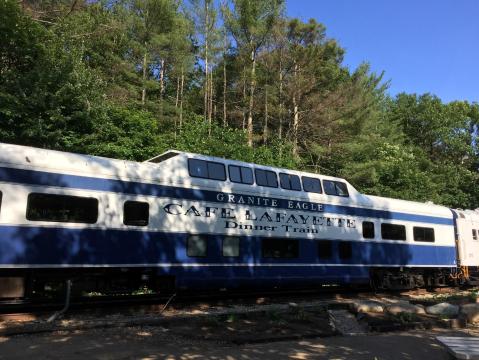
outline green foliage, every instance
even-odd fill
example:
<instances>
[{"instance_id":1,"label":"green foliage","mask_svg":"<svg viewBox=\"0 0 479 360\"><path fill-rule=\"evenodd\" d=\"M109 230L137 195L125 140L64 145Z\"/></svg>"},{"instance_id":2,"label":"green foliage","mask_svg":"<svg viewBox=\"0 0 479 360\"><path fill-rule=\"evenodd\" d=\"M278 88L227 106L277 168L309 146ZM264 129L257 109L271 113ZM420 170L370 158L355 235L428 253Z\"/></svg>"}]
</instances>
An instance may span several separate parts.
<instances>
[{"instance_id":1,"label":"green foliage","mask_svg":"<svg viewBox=\"0 0 479 360\"><path fill-rule=\"evenodd\" d=\"M434 95L400 94L394 99L384 95L388 84L365 63L352 70L343 64L344 50L337 41L328 37L325 26L315 20L303 21L284 17L282 0L232 0L221 3L224 30L217 29L218 3L210 0L191 0L195 14L179 0L30 1L0 0L0 141L141 161L170 149L175 149L287 168L297 168L346 178L362 192L383 196L438 203L454 207L479 208L478 144L479 104L462 101L444 103ZM211 123L204 121L204 89L209 91ZM207 36L208 42L209 79L205 79L204 60Z\"/></svg>"}]
</instances>

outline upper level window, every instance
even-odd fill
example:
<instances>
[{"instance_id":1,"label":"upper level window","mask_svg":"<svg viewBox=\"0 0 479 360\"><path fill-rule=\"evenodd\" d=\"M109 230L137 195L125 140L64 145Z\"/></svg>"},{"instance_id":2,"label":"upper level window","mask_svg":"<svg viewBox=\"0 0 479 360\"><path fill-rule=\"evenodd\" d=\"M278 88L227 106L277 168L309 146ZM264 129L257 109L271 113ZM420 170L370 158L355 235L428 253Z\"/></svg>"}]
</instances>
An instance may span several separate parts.
<instances>
[{"instance_id":1,"label":"upper level window","mask_svg":"<svg viewBox=\"0 0 479 360\"><path fill-rule=\"evenodd\" d=\"M223 238L222 255L225 257L238 257L240 254L240 238L235 236L227 236Z\"/></svg>"},{"instance_id":2,"label":"upper level window","mask_svg":"<svg viewBox=\"0 0 479 360\"><path fill-rule=\"evenodd\" d=\"M125 225L138 226L147 226L149 222L149 203L145 202L135 201L126 201L124 204L123 222Z\"/></svg>"},{"instance_id":3,"label":"upper level window","mask_svg":"<svg viewBox=\"0 0 479 360\"><path fill-rule=\"evenodd\" d=\"M249 184L250 185L254 183L253 177L253 173L251 168L246 167L242 166L230 165L228 166L230 182L231 181L237 183Z\"/></svg>"},{"instance_id":4,"label":"upper level window","mask_svg":"<svg viewBox=\"0 0 479 360\"><path fill-rule=\"evenodd\" d=\"M472 229L472 236L473 240L478 240L478 237L476 229Z\"/></svg>"},{"instance_id":5,"label":"upper level window","mask_svg":"<svg viewBox=\"0 0 479 360\"><path fill-rule=\"evenodd\" d=\"M301 185L299 177L300 176L283 173L279 173L281 189L282 188L288 190L292 190L301 191Z\"/></svg>"},{"instance_id":6,"label":"upper level window","mask_svg":"<svg viewBox=\"0 0 479 360\"><path fill-rule=\"evenodd\" d=\"M375 229L374 224L373 222L365 221L362 223L363 229L363 238L368 238L372 239L375 238Z\"/></svg>"},{"instance_id":7,"label":"upper level window","mask_svg":"<svg viewBox=\"0 0 479 360\"><path fill-rule=\"evenodd\" d=\"M207 239L205 236L199 235L190 235L187 240L187 255L190 257L206 257L207 255Z\"/></svg>"},{"instance_id":8,"label":"upper level window","mask_svg":"<svg viewBox=\"0 0 479 360\"><path fill-rule=\"evenodd\" d=\"M270 187L274 187L277 188L278 186L278 182L277 178L276 173L272 171L259 169L255 169L256 184L262 186Z\"/></svg>"},{"instance_id":9,"label":"upper level window","mask_svg":"<svg viewBox=\"0 0 479 360\"><path fill-rule=\"evenodd\" d=\"M347 186L345 183L337 181L325 180L323 180L324 190L327 195L333 195L337 196L348 197L349 195L348 191Z\"/></svg>"},{"instance_id":10,"label":"upper level window","mask_svg":"<svg viewBox=\"0 0 479 360\"><path fill-rule=\"evenodd\" d=\"M413 231L414 241L423 242L434 242L435 240L434 228L418 227L413 227Z\"/></svg>"},{"instance_id":11,"label":"upper level window","mask_svg":"<svg viewBox=\"0 0 479 360\"><path fill-rule=\"evenodd\" d=\"M98 216L98 200L94 198L54 194L36 193L28 194L26 218L32 221L68 222L93 224L96 223Z\"/></svg>"},{"instance_id":12,"label":"upper level window","mask_svg":"<svg viewBox=\"0 0 479 360\"><path fill-rule=\"evenodd\" d=\"M2 198L3 195L1 191L0 192L0 212L1 212Z\"/></svg>"},{"instance_id":13,"label":"upper level window","mask_svg":"<svg viewBox=\"0 0 479 360\"><path fill-rule=\"evenodd\" d=\"M294 239L264 238L262 242L262 254L264 258L297 258L299 255L299 244L298 240Z\"/></svg>"},{"instance_id":14,"label":"upper level window","mask_svg":"<svg viewBox=\"0 0 479 360\"><path fill-rule=\"evenodd\" d=\"M321 183L319 179L303 176L302 179L303 186L303 190L307 192L322 193L322 190Z\"/></svg>"},{"instance_id":15,"label":"upper level window","mask_svg":"<svg viewBox=\"0 0 479 360\"><path fill-rule=\"evenodd\" d=\"M404 225L400 225L384 223L382 224L381 225L381 235L383 239L392 240L406 240L406 229Z\"/></svg>"},{"instance_id":16,"label":"upper level window","mask_svg":"<svg viewBox=\"0 0 479 360\"><path fill-rule=\"evenodd\" d=\"M216 162L196 159L188 159L188 167L190 176L208 179L219 180L223 181L226 180L226 172L224 164Z\"/></svg>"}]
</instances>

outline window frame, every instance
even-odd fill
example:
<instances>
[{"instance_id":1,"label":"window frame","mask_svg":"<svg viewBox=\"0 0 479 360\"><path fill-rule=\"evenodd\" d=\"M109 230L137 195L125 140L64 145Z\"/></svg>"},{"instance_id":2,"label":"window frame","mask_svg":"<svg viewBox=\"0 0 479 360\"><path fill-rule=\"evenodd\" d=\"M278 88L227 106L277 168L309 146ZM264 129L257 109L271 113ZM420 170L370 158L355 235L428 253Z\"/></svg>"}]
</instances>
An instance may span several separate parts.
<instances>
[{"instance_id":1,"label":"window frame","mask_svg":"<svg viewBox=\"0 0 479 360\"><path fill-rule=\"evenodd\" d=\"M65 223L88 224L95 224L98 222L99 212L99 199L89 196L88 197L75 195L61 194L48 193L36 192L32 192L28 194L27 200L27 204L25 216L28 221L39 222ZM90 218L95 219L94 221L90 220L84 220L72 219L64 220L57 218L58 219L53 219L40 216L41 217L32 217L31 208L33 201L39 201L34 199L35 196L56 198L58 199L63 198L63 202L70 202L74 199L81 199L81 201L92 201L93 206L85 212L94 215ZM92 212L94 208L96 210Z\"/></svg>"},{"instance_id":2,"label":"window frame","mask_svg":"<svg viewBox=\"0 0 479 360\"><path fill-rule=\"evenodd\" d=\"M426 227L414 226L413 229L413 239L415 242L419 242L434 243L435 241L435 229L430 227ZM427 236L426 235L426 231L430 231L428 230L432 230L432 240L426 240ZM424 240L418 240L417 238L419 237L417 233L417 231L423 231L423 234Z\"/></svg>"},{"instance_id":3,"label":"window frame","mask_svg":"<svg viewBox=\"0 0 479 360\"><path fill-rule=\"evenodd\" d=\"M208 237L204 235L198 234L190 234L192 235L188 235L186 243L186 253L187 257L194 258L206 258L208 255L209 246L207 245L209 244ZM205 242L205 246L204 255L190 255L190 241L196 237Z\"/></svg>"},{"instance_id":4,"label":"window frame","mask_svg":"<svg viewBox=\"0 0 479 360\"><path fill-rule=\"evenodd\" d=\"M323 189L325 194L327 195L343 197L349 197L349 190L346 182L333 180L323 179ZM324 183L332 183L334 186L335 193L334 194L330 193L328 193L326 184ZM339 194L338 190L338 186L341 185L343 185L346 194L344 195Z\"/></svg>"},{"instance_id":5,"label":"window frame","mask_svg":"<svg viewBox=\"0 0 479 360\"><path fill-rule=\"evenodd\" d=\"M223 257L230 258L236 258L240 257L241 253L241 238L238 236L224 236L222 240L221 253ZM225 240L229 240L232 239L237 240L237 255L225 255L225 251L224 253L225 247Z\"/></svg>"},{"instance_id":6,"label":"window frame","mask_svg":"<svg viewBox=\"0 0 479 360\"><path fill-rule=\"evenodd\" d=\"M319 261L320 260L329 260L333 258L333 242L330 240L318 240L317 247L317 252ZM322 255L326 252L322 251L322 250L324 250L323 244L327 250L327 255L329 256L326 256Z\"/></svg>"},{"instance_id":7,"label":"window frame","mask_svg":"<svg viewBox=\"0 0 479 360\"><path fill-rule=\"evenodd\" d=\"M279 184L278 183L278 177L276 172L275 171L257 168L255 168L254 171L256 185L266 187L274 188L278 188ZM257 173L259 171L263 172L265 173L266 185L262 184L259 183ZM268 174L273 174L275 178L275 185L270 185L269 182Z\"/></svg>"},{"instance_id":8,"label":"window frame","mask_svg":"<svg viewBox=\"0 0 479 360\"><path fill-rule=\"evenodd\" d=\"M281 259L285 260L298 259L300 256L300 244L299 239L285 238L261 238L261 258L266 259ZM295 248L294 256L275 256L274 253L276 251L281 251L285 250L281 247L286 247L288 243L294 244ZM272 249L274 250L268 249L273 253L270 257L265 255L265 244L268 243L276 245L280 245L280 249Z\"/></svg>"},{"instance_id":9,"label":"window frame","mask_svg":"<svg viewBox=\"0 0 479 360\"><path fill-rule=\"evenodd\" d=\"M363 221L362 224L362 235L364 239L375 239L376 234L375 229L375 223L371 221ZM372 236L366 236L365 231L365 226L367 223L369 227L369 224L372 225Z\"/></svg>"},{"instance_id":10,"label":"window frame","mask_svg":"<svg viewBox=\"0 0 479 360\"><path fill-rule=\"evenodd\" d=\"M253 169L249 167L245 166L230 164L228 166L228 177L231 182L236 183L249 185L253 185L255 181L253 171ZM240 179L240 181L236 181L231 179L231 172L230 168L233 167L238 168ZM243 173L243 169L248 170L251 172L251 182L248 182L244 181Z\"/></svg>"},{"instance_id":11,"label":"window frame","mask_svg":"<svg viewBox=\"0 0 479 360\"><path fill-rule=\"evenodd\" d=\"M127 226L144 227L149 225L150 215L150 206L149 202L145 201L133 200L125 200L123 204L123 224ZM148 214L148 216L146 220L146 224L139 224L127 223L126 220L127 209L126 209L129 204L136 204L147 205L146 209Z\"/></svg>"},{"instance_id":12,"label":"window frame","mask_svg":"<svg viewBox=\"0 0 479 360\"><path fill-rule=\"evenodd\" d=\"M302 186L300 177L298 175L285 173L279 173L279 184L282 189L296 191L302 191ZM292 178L296 178L298 181L299 189L295 188L293 188L292 183L293 185ZM287 185L290 187L287 187L283 186L283 177L286 177L287 179Z\"/></svg>"},{"instance_id":13,"label":"window frame","mask_svg":"<svg viewBox=\"0 0 479 360\"><path fill-rule=\"evenodd\" d=\"M381 224L381 238L382 240L397 241L407 241L407 233L406 226L402 224L382 223ZM384 236L384 232L383 227L388 227L386 226L395 227L401 227L403 230L404 238L398 239L387 237Z\"/></svg>"},{"instance_id":14,"label":"window frame","mask_svg":"<svg viewBox=\"0 0 479 360\"><path fill-rule=\"evenodd\" d=\"M306 192L313 193L323 194L323 187L320 179L307 176L302 176L301 179L302 186L304 191ZM310 180L317 182L319 185L319 191L307 190L304 184L304 180L307 179L307 181L312 181Z\"/></svg>"},{"instance_id":15,"label":"window frame","mask_svg":"<svg viewBox=\"0 0 479 360\"><path fill-rule=\"evenodd\" d=\"M227 177L226 169L225 164L220 162L201 159L192 158L188 158L187 160L188 166L188 172L191 177L205 179L219 181L226 181ZM200 176L192 173L192 167L191 163L194 161L201 162L205 163L206 169L206 176ZM224 178L215 178L211 177L210 172L209 164L219 165L221 166L223 170Z\"/></svg>"}]
</instances>

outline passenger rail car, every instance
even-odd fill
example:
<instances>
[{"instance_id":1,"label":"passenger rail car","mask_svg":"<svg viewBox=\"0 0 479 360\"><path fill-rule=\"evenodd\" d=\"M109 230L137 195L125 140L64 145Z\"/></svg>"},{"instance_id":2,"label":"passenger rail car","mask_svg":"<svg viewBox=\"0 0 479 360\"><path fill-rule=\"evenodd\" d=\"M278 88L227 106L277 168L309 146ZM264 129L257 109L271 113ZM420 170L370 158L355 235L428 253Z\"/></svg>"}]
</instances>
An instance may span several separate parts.
<instances>
[{"instance_id":1,"label":"passenger rail car","mask_svg":"<svg viewBox=\"0 0 479 360\"><path fill-rule=\"evenodd\" d=\"M87 279L101 288L119 281L144 281L154 288L165 287L178 290L295 287L314 287L324 284L361 284L373 282L377 286L385 288L441 285L465 273L464 268L479 265L479 215L473 211L452 210L438 205L383 198L361 194L344 179L175 151L170 151L142 163L102 158L0 143L0 292L7 297L30 296L50 279L83 281Z\"/></svg>"}]
</instances>

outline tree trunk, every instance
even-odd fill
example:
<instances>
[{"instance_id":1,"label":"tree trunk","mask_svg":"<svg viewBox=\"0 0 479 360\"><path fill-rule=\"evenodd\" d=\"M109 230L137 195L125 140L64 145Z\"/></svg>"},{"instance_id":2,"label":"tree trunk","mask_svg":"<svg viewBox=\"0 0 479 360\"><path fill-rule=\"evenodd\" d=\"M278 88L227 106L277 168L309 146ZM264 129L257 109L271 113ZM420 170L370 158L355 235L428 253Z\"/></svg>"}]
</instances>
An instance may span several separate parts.
<instances>
[{"instance_id":1,"label":"tree trunk","mask_svg":"<svg viewBox=\"0 0 479 360\"><path fill-rule=\"evenodd\" d=\"M297 100L297 76L298 68L297 64L294 64L294 78L295 86L293 94L293 128L293 149L292 151L294 156L298 156L298 139L299 117L299 110Z\"/></svg>"},{"instance_id":2,"label":"tree trunk","mask_svg":"<svg viewBox=\"0 0 479 360\"><path fill-rule=\"evenodd\" d=\"M143 70L142 79L143 83L142 96L141 101L142 105L144 105L146 100L146 86L147 68L147 53L146 49L144 54L143 61ZM146 48L146 44L145 42L145 46Z\"/></svg>"},{"instance_id":3,"label":"tree trunk","mask_svg":"<svg viewBox=\"0 0 479 360\"><path fill-rule=\"evenodd\" d=\"M161 67L160 72L160 102L163 98L163 97L165 89L164 83L165 71L165 61L162 59L160 63Z\"/></svg>"},{"instance_id":4,"label":"tree trunk","mask_svg":"<svg viewBox=\"0 0 479 360\"><path fill-rule=\"evenodd\" d=\"M181 77L180 94L180 107L179 124L180 134L182 130L183 120L183 98L184 80L184 71L182 67L181 73Z\"/></svg>"},{"instance_id":5,"label":"tree trunk","mask_svg":"<svg viewBox=\"0 0 479 360\"><path fill-rule=\"evenodd\" d=\"M178 108L179 100L179 95L180 81L180 77L177 77L177 82L176 93L175 108Z\"/></svg>"},{"instance_id":6,"label":"tree trunk","mask_svg":"<svg viewBox=\"0 0 479 360\"><path fill-rule=\"evenodd\" d=\"M209 80L209 84L208 109L208 135L211 136L212 121L213 103L212 105L213 95L212 76L212 72L210 72Z\"/></svg>"},{"instance_id":7,"label":"tree trunk","mask_svg":"<svg viewBox=\"0 0 479 360\"><path fill-rule=\"evenodd\" d=\"M248 146L251 147L253 146L253 113L254 101L255 79L255 75L256 59L254 49L251 49L251 72L250 87L248 116L247 127Z\"/></svg>"},{"instance_id":8,"label":"tree trunk","mask_svg":"<svg viewBox=\"0 0 479 360\"><path fill-rule=\"evenodd\" d=\"M208 75L208 29L209 25L208 8L208 2L205 0L205 26L204 30L205 38L205 79L204 100L204 117L205 121L207 120L208 112L208 82L209 84Z\"/></svg>"},{"instance_id":9,"label":"tree trunk","mask_svg":"<svg viewBox=\"0 0 479 360\"><path fill-rule=\"evenodd\" d=\"M278 136L281 141L283 134L283 75L282 70L283 72L282 65L282 59L283 61L282 54L282 50L280 50L279 72L279 123Z\"/></svg>"},{"instance_id":10,"label":"tree trunk","mask_svg":"<svg viewBox=\"0 0 479 360\"><path fill-rule=\"evenodd\" d=\"M263 141L266 146L268 139L268 90L266 85L265 87L265 99L264 116L264 120L263 137Z\"/></svg>"},{"instance_id":11,"label":"tree trunk","mask_svg":"<svg viewBox=\"0 0 479 360\"><path fill-rule=\"evenodd\" d=\"M227 44L226 35L225 33L224 45L223 62L223 126L226 127L227 125L227 105L226 101L227 85L227 80L226 75L227 77L226 70L226 48Z\"/></svg>"},{"instance_id":12,"label":"tree trunk","mask_svg":"<svg viewBox=\"0 0 479 360\"><path fill-rule=\"evenodd\" d=\"M242 113L242 129L245 130L246 122L246 70L244 66L243 68L243 101L242 108L243 106Z\"/></svg>"}]
</instances>

